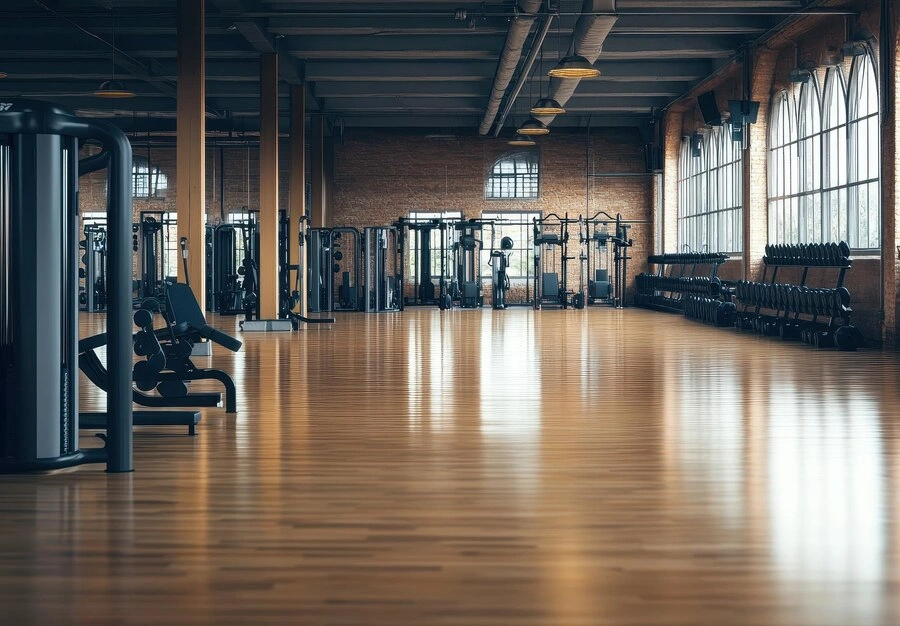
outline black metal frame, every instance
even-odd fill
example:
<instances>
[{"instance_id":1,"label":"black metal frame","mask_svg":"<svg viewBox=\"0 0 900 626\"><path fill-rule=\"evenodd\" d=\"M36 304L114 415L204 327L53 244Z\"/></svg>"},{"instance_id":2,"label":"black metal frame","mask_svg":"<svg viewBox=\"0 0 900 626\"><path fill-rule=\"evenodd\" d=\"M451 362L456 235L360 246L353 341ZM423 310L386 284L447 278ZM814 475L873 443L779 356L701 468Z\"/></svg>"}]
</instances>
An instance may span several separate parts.
<instances>
[{"instance_id":1,"label":"black metal frame","mask_svg":"<svg viewBox=\"0 0 900 626\"><path fill-rule=\"evenodd\" d=\"M0 206L0 254L4 260L0 275L0 296L7 311L0 320L0 367L3 371L0 405L0 471L48 470L92 462L105 462L109 472L132 472L131 319L132 149L125 134L104 121L80 118L51 104L30 100L10 99L0 114L0 142L7 157L0 179L8 205ZM107 359L111 373L107 404L108 416L103 449L79 450L77 434L78 233L77 214L79 166L78 162L79 140L100 142L108 158L108 272ZM41 456L34 443L57 417L40 415L40 382L59 380L61 414L55 426L62 444L55 456ZM41 249L9 235L12 227L43 231L62 243L58 250ZM49 330L41 325L45 318L59 324L61 341L50 355L38 347L37 337ZM42 214L51 209L50 205L61 206L58 215ZM42 302L58 306L60 310L47 310Z\"/></svg>"}]
</instances>

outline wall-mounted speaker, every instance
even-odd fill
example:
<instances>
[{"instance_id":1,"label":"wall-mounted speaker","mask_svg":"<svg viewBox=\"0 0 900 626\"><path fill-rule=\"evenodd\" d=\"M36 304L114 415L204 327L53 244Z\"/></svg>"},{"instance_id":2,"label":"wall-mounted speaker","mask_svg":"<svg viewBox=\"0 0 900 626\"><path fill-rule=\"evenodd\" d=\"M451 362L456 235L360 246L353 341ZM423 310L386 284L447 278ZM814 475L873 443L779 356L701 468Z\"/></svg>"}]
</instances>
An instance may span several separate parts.
<instances>
[{"instance_id":1,"label":"wall-mounted speaker","mask_svg":"<svg viewBox=\"0 0 900 626\"><path fill-rule=\"evenodd\" d=\"M712 126L718 126L722 125L722 117L717 105L714 91L710 91L699 95L697 101L705 124Z\"/></svg>"},{"instance_id":2,"label":"wall-mounted speaker","mask_svg":"<svg viewBox=\"0 0 900 626\"><path fill-rule=\"evenodd\" d=\"M703 136L699 133L693 133L690 139L691 144L691 153L693 158L699 158L702 154L702 144Z\"/></svg>"}]
</instances>

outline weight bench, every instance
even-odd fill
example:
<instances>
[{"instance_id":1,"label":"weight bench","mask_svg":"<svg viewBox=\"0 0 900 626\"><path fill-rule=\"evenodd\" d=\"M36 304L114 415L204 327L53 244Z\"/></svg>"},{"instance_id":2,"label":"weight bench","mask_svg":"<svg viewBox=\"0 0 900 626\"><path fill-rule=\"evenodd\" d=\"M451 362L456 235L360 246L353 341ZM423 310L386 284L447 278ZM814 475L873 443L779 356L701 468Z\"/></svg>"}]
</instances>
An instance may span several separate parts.
<instances>
[{"instance_id":1,"label":"weight bench","mask_svg":"<svg viewBox=\"0 0 900 626\"><path fill-rule=\"evenodd\" d=\"M209 326L189 286L181 284L171 284L167 290L165 304L167 326L157 329L153 329L153 312L143 309L135 312L135 321L142 330L134 335L135 353L146 358L134 365L133 378L137 388L132 389L134 403L151 407L215 407L221 404L222 395L218 393L187 393L185 381L200 380L218 380L225 388L225 408L228 413L236 413L236 389L233 381L228 374L219 370L196 368L189 358L196 337L206 338L232 351L238 351L242 344L236 339ZM104 390L108 388L109 374L95 351L107 343L106 333L102 333L79 340L79 366L92 383ZM201 419L198 411L134 411L134 425L187 425L190 434L195 434L195 428ZM102 428L106 418L105 413L83 413L82 428ZM160 395L143 393L156 388Z\"/></svg>"}]
</instances>

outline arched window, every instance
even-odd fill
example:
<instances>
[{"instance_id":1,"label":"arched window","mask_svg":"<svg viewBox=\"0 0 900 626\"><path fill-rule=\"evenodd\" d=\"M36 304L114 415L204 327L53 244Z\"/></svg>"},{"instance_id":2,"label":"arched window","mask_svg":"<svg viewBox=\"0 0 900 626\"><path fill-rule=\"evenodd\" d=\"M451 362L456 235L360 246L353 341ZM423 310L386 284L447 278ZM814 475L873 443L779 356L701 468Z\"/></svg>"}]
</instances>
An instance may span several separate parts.
<instances>
[{"instance_id":1,"label":"arched window","mask_svg":"<svg viewBox=\"0 0 900 626\"><path fill-rule=\"evenodd\" d=\"M842 239L841 222L846 223L847 207L847 179L848 175L847 154L847 98L843 72L840 67L833 67L828 70L826 78L823 102L823 145L825 166L823 170L823 232L821 241L838 241Z\"/></svg>"},{"instance_id":2,"label":"arched window","mask_svg":"<svg viewBox=\"0 0 900 626\"><path fill-rule=\"evenodd\" d=\"M854 57L851 69L848 94L848 138L849 168L848 181L849 209L846 236L852 248L880 248L880 159L879 106L876 69L869 54Z\"/></svg>"},{"instance_id":3,"label":"arched window","mask_svg":"<svg viewBox=\"0 0 900 626\"><path fill-rule=\"evenodd\" d=\"M485 185L485 199L537 199L539 195L539 151L534 149L518 151L506 154L497 160L493 165Z\"/></svg>"},{"instance_id":4,"label":"arched window","mask_svg":"<svg viewBox=\"0 0 900 626\"><path fill-rule=\"evenodd\" d=\"M770 108L768 176L769 180L769 241L781 243L790 240L790 226L792 219L797 213L799 181L797 123L795 100L792 91L782 90L773 96Z\"/></svg>"},{"instance_id":5,"label":"arched window","mask_svg":"<svg viewBox=\"0 0 900 626\"><path fill-rule=\"evenodd\" d=\"M799 97L798 116L799 165L800 169L797 219L790 226L791 240L804 243L821 240L822 206L821 208L822 174L821 170L822 162L821 109L820 88L814 72L807 82L802 84Z\"/></svg>"},{"instance_id":6,"label":"arched window","mask_svg":"<svg viewBox=\"0 0 900 626\"><path fill-rule=\"evenodd\" d=\"M855 250L874 250L880 248L880 146L877 77L871 54L854 57L848 87L841 67L829 68L825 76L824 90L820 88L816 72L802 87L774 94L770 111L768 176L769 206L769 240L774 243L796 243L846 240Z\"/></svg>"},{"instance_id":7,"label":"arched window","mask_svg":"<svg viewBox=\"0 0 900 626\"><path fill-rule=\"evenodd\" d=\"M682 143L679 160L679 248L689 250L735 253L742 251L742 212L743 200L741 144L732 141L729 126L715 127L700 143L700 156L693 156L692 139L686 137Z\"/></svg>"}]
</instances>

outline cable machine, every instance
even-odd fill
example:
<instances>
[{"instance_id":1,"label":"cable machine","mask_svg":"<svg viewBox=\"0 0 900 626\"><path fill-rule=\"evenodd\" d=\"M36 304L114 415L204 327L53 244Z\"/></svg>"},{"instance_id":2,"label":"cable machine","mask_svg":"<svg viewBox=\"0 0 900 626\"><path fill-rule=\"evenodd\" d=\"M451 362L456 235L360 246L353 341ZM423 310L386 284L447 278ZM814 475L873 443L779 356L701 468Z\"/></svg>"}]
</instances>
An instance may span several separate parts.
<instances>
[{"instance_id":1,"label":"cable machine","mask_svg":"<svg viewBox=\"0 0 900 626\"><path fill-rule=\"evenodd\" d=\"M583 246L582 257L582 279L581 292L584 293L584 266L587 271L587 303L591 305L603 303L612 305L616 308L624 308L626 304L625 292L627 284L627 264L630 259L629 250L634 244L629 232L634 223L645 223L638 221L625 221L619 213L615 217L604 211L599 211L582 222L585 226L580 238ZM610 268L613 272L610 277Z\"/></svg>"},{"instance_id":2,"label":"cable machine","mask_svg":"<svg viewBox=\"0 0 900 626\"><path fill-rule=\"evenodd\" d=\"M452 300L450 296L449 274L452 224L446 220L435 218L424 221L416 221L401 217L396 224L400 234L400 261L403 305L438 305L442 310L452 307ZM436 286L434 273L435 269L439 272Z\"/></svg>"},{"instance_id":3,"label":"cable machine","mask_svg":"<svg viewBox=\"0 0 900 626\"><path fill-rule=\"evenodd\" d=\"M568 255L569 224L579 221L568 217L568 213L563 218L554 212L539 218L534 218L534 266L535 270L534 283L534 308L538 310L545 306L557 306L565 309L569 307L572 293L568 288L568 261L576 258Z\"/></svg>"},{"instance_id":4,"label":"cable machine","mask_svg":"<svg viewBox=\"0 0 900 626\"><path fill-rule=\"evenodd\" d=\"M361 302L360 291L360 268L362 257L362 245L360 232L356 228L350 227L338 227L332 229L331 240L332 249L330 271L330 277L332 298L330 311L359 311Z\"/></svg>"},{"instance_id":5,"label":"cable machine","mask_svg":"<svg viewBox=\"0 0 900 626\"><path fill-rule=\"evenodd\" d=\"M83 253L81 257L82 266L79 270L79 276L83 282L79 295L79 302L81 309L87 312L96 312L106 310L106 243L107 235L105 226L97 224L89 224L84 227L84 239L79 242Z\"/></svg>"},{"instance_id":6,"label":"cable machine","mask_svg":"<svg viewBox=\"0 0 900 626\"><path fill-rule=\"evenodd\" d=\"M456 241L452 244L455 272L454 281L451 287L451 295L459 304L460 308L479 308L483 306L483 283L481 257L483 250L483 232L484 226L488 226L493 230L494 226L492 221L472 220L457 222L453 225L457 235Z\"/></svg>"},{"instance_id":7,"label":"cable machine","mask_svg":"<svg viewBox=\"0 0 900 626\"><path fill-rule=\"evenodd\" d=\"M132 386L131 259L129 241L132 219L132 149L125 135L117 127L99 120L79 118L51 104L26 99L9 99L0 111L0 471L11 472L51 470L94 462L106 463L108 472L132 472ZM78 258L79 250L78 191L80 171L96 171L108 167L107 251L108 303L107 330L109 380L104 448L79 450L78 337ZM93 169L80 170L78 140L99 142L103 148L102 158L91 159Z\"/></svg>"},{"instance_id":8,"label":"cable machine","mask_svg":"<svg viewBox=\"0 0 900 626\"><path fill-rule=\"evenodd\" d=\"M366 227L364 231L363 246L364 271L363 278L363 311L368 312L401 311L401 277L399 269L399 230L393 226L386 227Z\"/></svg>"}]
</instances>

